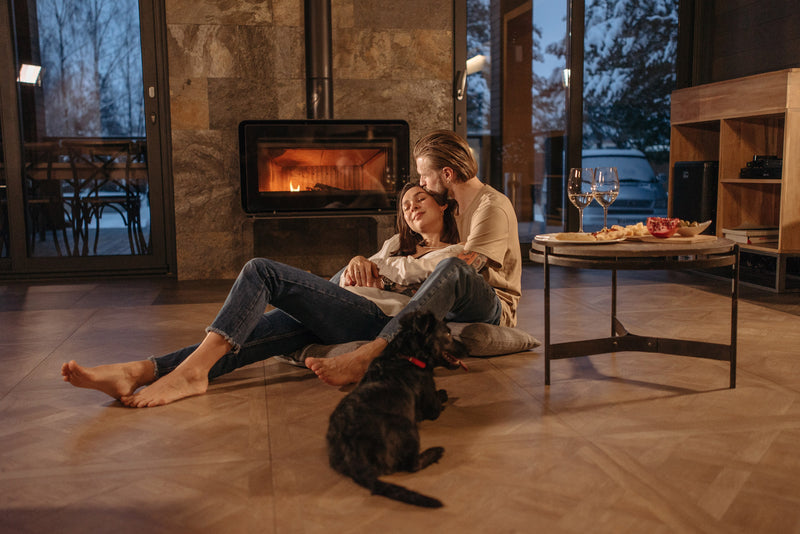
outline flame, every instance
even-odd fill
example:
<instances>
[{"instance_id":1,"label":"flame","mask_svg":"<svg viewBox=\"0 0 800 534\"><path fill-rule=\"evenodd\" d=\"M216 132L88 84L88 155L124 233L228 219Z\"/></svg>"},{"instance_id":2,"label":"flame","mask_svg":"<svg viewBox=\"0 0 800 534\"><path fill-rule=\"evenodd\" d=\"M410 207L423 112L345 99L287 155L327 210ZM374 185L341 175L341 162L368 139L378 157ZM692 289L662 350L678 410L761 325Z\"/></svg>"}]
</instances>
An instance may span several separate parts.
<instances>
[{"instance_id":1,"label":"flame","mask_svg":"<svg viewBox=\"0 0 800 534\"><path fill-rule=\"evenodd\" d=\"M291 181L290 180L289 188L291 192L298 192L300 191L300 187L299 185L295 187Z\"/></svg>"}]
</instances>

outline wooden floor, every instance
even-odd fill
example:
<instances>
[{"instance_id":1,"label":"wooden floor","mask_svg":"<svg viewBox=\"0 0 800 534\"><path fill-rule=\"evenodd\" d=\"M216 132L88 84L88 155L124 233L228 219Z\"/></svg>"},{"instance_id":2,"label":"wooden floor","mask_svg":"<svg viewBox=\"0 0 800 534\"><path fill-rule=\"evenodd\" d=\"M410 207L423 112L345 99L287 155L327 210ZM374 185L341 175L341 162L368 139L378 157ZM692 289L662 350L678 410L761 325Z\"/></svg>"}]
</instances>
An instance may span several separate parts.
<instances>
[{"instance_id":1,"label":"wooden floor","mask_svg":"<svg viewBox=\"0 0 800 534\"><path fill-rule=\"evenodd\" d=\"M127 281L0 285L0 353L3 365L0 387L0 532L119 533L513 532L584 533L661 532L784 533L800 531L800 295L777 295L745 287L740 302L738 388L728 389L728 364L708 360L640 353L625 353L553 362L553 385L544 387L542 350L468 362L472 371L439 371L436 380L452 397L439 420L421 425L423 446L445 446L443 460L420 473L395 475L389 479L441 499L446 507L427 511L373 496L327 466L324 439L328 415L345 392L319 382L309 372L272 360L245 368L215 382L208 394L154 409L130 410L94 391L74 388L60 380L60 363L72 358L89 365L130 360L163 352L198 340L224 298L231 282ZM621 273L619 308L622 321L634 333L684 337L726 343L729 339L729 283L695 273ZM554 269L554 341L602 335L608 330L609 274ZM541 267L525 265L520 327L543 338Z\"/></svg>"}]
</instances>

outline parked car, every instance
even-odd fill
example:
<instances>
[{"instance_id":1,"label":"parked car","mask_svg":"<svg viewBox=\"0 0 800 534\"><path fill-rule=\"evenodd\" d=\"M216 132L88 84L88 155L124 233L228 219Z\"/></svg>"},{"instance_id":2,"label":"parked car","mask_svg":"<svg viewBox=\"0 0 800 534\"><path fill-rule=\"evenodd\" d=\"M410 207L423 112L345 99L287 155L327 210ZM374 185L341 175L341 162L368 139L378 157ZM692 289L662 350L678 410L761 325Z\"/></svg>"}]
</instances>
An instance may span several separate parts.
<instances>
[{"instance_id":1,"label":"parked car","mask_svg":"<svg viewBox=\"0 0 800 534\"><path fill-rule=\"evenodd\" d=\"M625 225L646 221L647 216L667 216L667 190L664 181L657 178L651 165L642 151L633 149L614 149L587 149L582 151L582 167L617 167L620 181L620 189L618 197L608 208L608 226L615 224ZM603 222L603 209L598 203L594 202L584 210L584 226L586 230L591 231L602 228Z\"/></svg>"}]
</instances>

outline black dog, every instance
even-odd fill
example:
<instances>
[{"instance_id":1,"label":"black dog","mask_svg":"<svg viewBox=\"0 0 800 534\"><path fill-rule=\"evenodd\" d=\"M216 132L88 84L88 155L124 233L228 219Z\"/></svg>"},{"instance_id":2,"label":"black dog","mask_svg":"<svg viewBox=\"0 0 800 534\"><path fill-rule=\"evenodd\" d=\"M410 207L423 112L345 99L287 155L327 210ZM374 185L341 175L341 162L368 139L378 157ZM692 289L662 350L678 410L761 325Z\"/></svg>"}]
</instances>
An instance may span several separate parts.
<instances>
[{"instance_id":1,"label":"black dog","mask_svg":"<svg viewBox=\"0 0 800 534\"><path fill-rule=\"evenodd\" d=\"M376 494L410 504L427 507L442 507L441 502L398 485L381 481L379 476L400 471L416 472L439 460L444 452L443 447L432 447L420 453L420 440L416 423L425 419L434 420L439 416L447 399L446 390L436 390L433 374L433 367L442 366L449 369L466 368L459 358L467 355L467 347L453 339L447 326L429 313L408 315L401 320L401 329L379 357L370 364L362 380L339 404L331 415L327 437L330 467Z\"/></svg>"}]
</instances>

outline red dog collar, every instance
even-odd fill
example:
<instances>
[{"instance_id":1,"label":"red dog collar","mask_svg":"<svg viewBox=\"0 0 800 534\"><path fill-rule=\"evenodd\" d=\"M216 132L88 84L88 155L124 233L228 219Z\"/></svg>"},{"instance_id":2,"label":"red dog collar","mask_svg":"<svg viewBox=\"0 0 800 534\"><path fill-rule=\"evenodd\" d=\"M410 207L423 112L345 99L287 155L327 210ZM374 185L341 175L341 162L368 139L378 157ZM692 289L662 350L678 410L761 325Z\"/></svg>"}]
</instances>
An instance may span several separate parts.
<instances>
[{"instance_id":1,"label":"red dog collar","mask_svg":"<svg viewBox=\"0 0 800 534\"><path fill-rule=\"evenodd\" d=\"M416 366L423 369L427 367L426 363L416 358L412 357L407 357L407 360Z\"/></svg>"}]
</instances>

